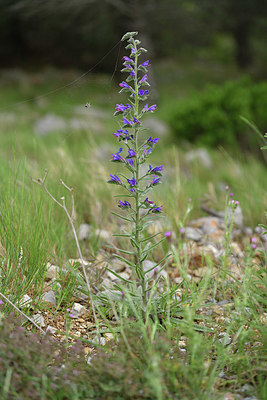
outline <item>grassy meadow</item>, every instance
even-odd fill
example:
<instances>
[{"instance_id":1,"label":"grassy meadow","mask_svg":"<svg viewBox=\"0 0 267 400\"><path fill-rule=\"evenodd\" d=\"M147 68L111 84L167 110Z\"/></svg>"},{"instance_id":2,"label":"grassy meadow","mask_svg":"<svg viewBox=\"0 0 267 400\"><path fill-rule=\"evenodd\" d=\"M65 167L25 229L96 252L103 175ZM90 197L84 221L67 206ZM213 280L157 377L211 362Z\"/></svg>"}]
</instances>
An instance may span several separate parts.
<instances>
[{"instance_id":1,"label":"grassy meadow","mask_svg":"<svg viewBox=\"0 0 267 400\"><path fill-rule=\"evenodd\" d=\"M152 254L152 261L156 262L171 250L173 254L166 270L170 277L160 290L157 305L163 317L153 317L153 306L144 321L132 300L104 305L96 302L98 327L90 314L91 328L87 338L81 340L92 358L89 364L65 355L66 374L57 380L46 365L54 365L46 354L40 362L40 374L34 371L27 348L34 345L25 338L8 341L9 328L2 328L10 320L0 317L0 324L6 348L25 340L24 356L12 363L0 346L0 361L6 360L5 368L0 367L0 397L4 399L169 399L267 399L266 370L264 347L266 340L266 299L263 288L266 284L265 255L263 251L251 249L249 236L237 240L243 254L238 264L239 272L236 278L229 271L229 261L226 256L215 261L210 257L199 257L197 268L205 271L200 278L194 280L194 269L185 250L188 243L179 230L190 221L206 215L201 208L202 204L218 212L225 209L225 186L228 185L242 208L245 226L253 229L259 224L266 224L266 164L252 155L237 154L223 148L208 150L212 165L209 169L197 161L189 162L185 154L194 148L190 143L178 143L170 131L160 136L160 141L151 158L151 163L164 166L163 183L154 190L153 199L159 205L163 204L165 218L160 220L162 232L172 231L172 240L163 242ZM31 307L23 311L30 316L41 310L51 314L53 320L64 319L74 302L77 283L75 273L60 274L61 291L56 309L51 309L44 304L41 297L47 286L45 278L48 262L63 268L70 268L69 259L79 258L71 229L65 214L31 178L41 178L48 169L47 187L57 200L65 196L67 206L71 208L71 198L65 188L58 183L60 179L74 189L76 230L82 223L91 225L90 239L80 242L84 259L90 262L94 273L92 285L101 291L100 266L105 261L108 265L112 256L112 245L130 247L126 240L111 235L122 231L123 225L111 212L117 212L118 189L106 183L110 173L118 171L117 165L108 161L119 148L112 134L120 126L113 114L115 104L124 101L112 76L91 73L79 79L77 72L48 69L40 72L24 73L17 71L5 71L0 80L0 261L0 292L16 305L26 293L33 299ZM209 67L214 74L204 69L187 68L180 71L171 64L161 62L155 67L155 75L158 86L158 111L155 116L167 125L169 109L173 103L181 101L195 89L202 90L208 78L219 84L222 77L214 66ZM58 116L65 125L46 134L36 133L38 120L48 115ZM98 329L107 342L104 346L92 343ZM13 310L12 305L4 301L1 312L8 315ZM63 345L68 348L68 337L76 337L73 331L63 336ZM32 378L35 384L23 393L23 384ZM24 320L27 331L37 331L34 326ZM234 79L238 71L229 70L227 78ZM225 254L233 252L229 242ZM188 198L192 199L188 214ZM173 301L178 292L180 299ZM73 374L73 367L78 371L77 375Z\"/></svg>"}]
</instances>

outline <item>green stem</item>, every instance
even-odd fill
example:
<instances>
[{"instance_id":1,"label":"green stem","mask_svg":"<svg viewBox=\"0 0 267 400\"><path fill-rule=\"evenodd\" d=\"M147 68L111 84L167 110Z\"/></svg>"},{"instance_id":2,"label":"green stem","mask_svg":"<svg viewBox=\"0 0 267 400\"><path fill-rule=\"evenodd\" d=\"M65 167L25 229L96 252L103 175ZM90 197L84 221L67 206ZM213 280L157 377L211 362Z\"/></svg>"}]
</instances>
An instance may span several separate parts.
<instances>
[{"instance_id":1,"label":"green stem","mask_svg":"<svg viewBox=\"0 0 267 400\"><path fill-rule=\"evenodd\" d=\"M136 154L136 160L135 177L136 181L135 204L136 213L135 224L135 240L137 245L136 256L137 257L136 264L136 268L140 271L143 278L141 283L142 285L142 294L143 310L145 310L147 302L146 287L146 282L143 271L143 263L141 260L142 254L140 238L140 215L139 192L139 179L140 181L139 172L139 158L138 149L139 151L138 144L138 128L135 128L134 135L134 150ZM135 64L134 68L135 76L134 80L135 86L135 100L134 117L138 119L139 113L139 103L138 82L138 78L137 74L138 70L138 66L137 61L138 63L137 47L134 41L135 55Z\"/></svg>"}]
</instances>

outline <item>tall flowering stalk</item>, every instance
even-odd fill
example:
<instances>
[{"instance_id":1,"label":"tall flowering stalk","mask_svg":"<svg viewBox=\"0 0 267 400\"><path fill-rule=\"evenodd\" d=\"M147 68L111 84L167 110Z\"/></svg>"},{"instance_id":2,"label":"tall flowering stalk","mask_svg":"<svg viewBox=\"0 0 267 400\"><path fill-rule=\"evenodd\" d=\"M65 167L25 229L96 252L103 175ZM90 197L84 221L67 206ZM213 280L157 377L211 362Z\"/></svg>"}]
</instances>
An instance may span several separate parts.
<instances>
[{"instance_id":1,"label":"tall flowering stalk","mask_svg":"<svg viewBox=\"0 0 267 400\"><path fill-rule=\"evenodd\" d=\"M156 236L144 237L144 229L151 221L151 217L162 212L162 207L155 204L147 195L150 190L160 183L160 178L162 174L163 166L155 166L149 165L146 170L140 168L151 154L160 138L145 137L145 130L142 126L141 120L144 114L156 111L156 104L148 105L147 100L149 93L148 72L149 60L139 63L140 55L148 51L139 46L141 41L134 39L138 32L130 32L123 36L122 41L128 40L127 48L130 52L129 57L124 55L122 72L128 73L128 77L119 85L121 88L120 93L128 93L128 103L124 104L116 104L115 115L120 115L122 119L121 127L113 134L122 145L112 156L112 161L118 163L129 172L129 177L122 174L110 175L109 183L117 185L123 188L128 193L122 196L129 200L119 200L118 207L127 211L128 216L112 213L129 222L132 227L132 232L126 232L117 236L128 237L134 250L130 251L119 249L122 253L130 255L134 261L130 261L118 255L116 256L125 262L132 268L134 277L132 281L120 278L130 284L136 284L141 291L143 310L146 309L150 290L158 282L160 270L165 266L160 266L167 256L151 269L155 269L154 281L151 285L147 275L151 270L145 271L142 264L148 256L149 252L164 239L152 244L151 239Z\"/></svg>"}]
</instances>

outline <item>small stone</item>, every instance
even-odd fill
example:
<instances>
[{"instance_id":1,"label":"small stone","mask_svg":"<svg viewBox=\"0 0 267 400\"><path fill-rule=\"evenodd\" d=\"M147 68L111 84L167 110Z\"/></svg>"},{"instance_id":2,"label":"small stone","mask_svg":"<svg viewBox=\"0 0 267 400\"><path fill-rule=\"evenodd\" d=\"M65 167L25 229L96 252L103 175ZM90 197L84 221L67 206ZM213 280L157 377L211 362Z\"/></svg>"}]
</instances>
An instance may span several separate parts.
<instances>
[{"instance_id":1,"label":"small stone","mask_svg":"<svg viewBox=\"0 0 267 400\"><path fill-rule=\"evenodd\" d=\"M143 263L143 267L144 271L145 272L149 270L155 266L156 264L156 263L149 260L145 260ZM151 278L152 278L154 274L154 270L152 269L151 271L145 274L146 277Z\"/></svg>"},{"instance_id":2,"label":"small stone","mask_svg":"<svg viewBox=\"0 0 267 400\"><path fill-rule=\"evenodd\" d=\"M107 341L114 340L114 335L111 333L107 333L106 332L105 337Z\"/></svg>"},{"instance_id":3,"label":"small stone","mask_svg":"<svg viewBox=\"0 0 267 400\"><path fill-rule=\"evenodd\" d=\"M49 263L47 265L46 278L47 282L49 280L55 279L59 277L59 270L60 270L58 266L52 265Z\"/></svg>"},{"instance_id":4,"label":"small stone","mask_svg":"<svg viewBox=\"0 0 267 400\"><path fill-rule=\"evenodd\" d=\"M46 333L48 333L55 334L57 330L57 329L49 325L48 325L46 329Z\"/></svg>"},{"instance_id":5,"label":"small stone","mask_svg":"<svg viewBox=\"0 0 267 400\"><path fill-rule=\"evenodd\" d=\"M253 234L253 232L252 228L248 227L243 227L243 234L250 236L254 235Z\"/></svg>"},{"instance_id":6,"label":"small stone","mask_svg":"<svg viewBox=\"0 0 267 400\"><path fill-rule=\"evenodd\" d=\"M127 264L125 262L121 261L116 258L114 258L113 260L112 258L110 269L111 269L118 273L122 272L127 268Z\"/></svg>"},{"instance_id":7,"label":"small stone","mask_svg":"<svg viewBox=\"0 0 267 400\"><path fill-rule=\"evenodd\" d=\"M185 227L184 230L185 228L184 234L187 239L192 240L197 242L200 241L203 235L203 234L200 229L189 227Z\"/></svg>"},{"instance_id":8,"label":"small stone","mask_svg":"<svg viewBox=\"0 0 267 400\"><path fill-rule=\"evenodd\" d=\"M66 121L62 118L53 114L48 114L43 117L37 120L34 126L34 130L38 135L43 136L49 134L53 132L57 132L66 130L67 126Z\"/></svg>"},{"instance_id":9,"label":"small stone","mask_svg":"<svg viewBox=\"0 0 267 400\"><path fill-rule=\"evenodd\" d=\"M146 119L145 117L143 124L145 128L153 132L155 134L153 135L158 135L162 137L167 135L169 131L169 127L163 121L156 117L147 117Z\"/></svg>"},{"instance_id":10,"label":"small stone","mask_svg":"<svg viewBox=\"0 0 267 400\"><path fill-rule=\"evenodd\" d=\"M97 236L104 241L109 241L111 240L111 236L109 232L107 230L97 229L95 231L95 235Z\"/></svg>"},{"instance_id":11,"label":"small stone","mask_svg":"<svg viewBox=\"0 0 267 400\"><path fill-rule=\"evenodd\" d=\"M190 151L185 154L185 157L186 161L191 162L198 162L202 164L205 168L209 169L213 166L212 161L208 152L205 148L198 148L200 149L192 150Z\"/></svg>"},{"instance_id":12,"label":"small stone","mask_svg":"<svg viewBox=\"0 0 267 400\"><path fill-rule=\"evenodd\" d=\"M44 327L45 325L44 319L42 315L39 313L35 314L34 314L32 318L35 323L37 323L40 327Z\"/></svg>"},{"instance_id":13,"label":"small stone","mask_svg":"<svg viewBox=\"0 0 267 400\"><path fill-rule=\"evenodd\" d=\"M31 297L26 294L21 298L21 299L18 306L21 307L25 307L29 308L32 302L32 301Z\"/></svg>"},{"instance_id":14,"label":"small stone","mask_svg":"<svg viewBox=\"0 0 267 400\"><path fill-rule=\"evenodd\" d=\"M218 336L219 338L219 342L222 343L224 342L224 346L225 344L226 346L230 344L232 341L231 337L229 336L224 332L220 333ZM226 342L224 338L226 337Z\"/></svg>"},{"instance_id":15,"label":"small stone","mask_svg":"<svg viewBox=\"0 0 267 400\"><path fill-rule=\"evenodd\" d=\"M248 384L245 384L237 391L245 393L246 392L250 392L254 391L254 387L252 385Z\"/></svg>"},{"instance_id":16,"label":"small stone","mask_svg":"<svg viewBox=\"0 0 267 400\"><path fill-rule=\"evenodd\" d=\"M120 276L124 279L129 280L130 278L130 277L129 273L125 271L125 272L120 273Z\"/></svg>"},{"instance_id":17,"label":"small stone","mask_svg":"<svg viewBox=\"0 0 267 400\"><path fill-rule=\"evenodd\" d=\"M83 289L80 285L76 288L78 289L74 291L73 294L76 297L81 300L85 300L84 301L88 299L88 295L82 292L85 290L81 291L81 289Z\"/></svg>"},{"instance_id":18,"label":"small stone","mask_svg":"<svg viewBox=\"0 0 267 400\"><path fill-rule=\"evenodd\" d=\"M55 294L53 290L51 290L43 294L42 299L42 300L50 306L55 307L56 307L57 302Z\"/></svg>"},{"instance_id":19,"label":"small stone","mask_svg":"<svg viewBox=\"0 0 267 400\"><path fill-rule=\"evenodd\" d=\"M230 392L226 393L225 392L223 399L224 400L240 400L242 399L240 395L232 393L228 393Z\"/></svg>"},{"instance_id":20,"label":"small stone","mask_svg":"<svg viewBox=\"0 0 267 400\"><path fill-rule=\"evenodd\" d=\"M239 204L234 210L230 206L228 209L228 217L227 221L229 225L232 218L233 212L234 212L233 220L235 225L239 226L241 229L243 225L243 213L241 208Z\"/></svg>"},{"instance_id":21,"label":"small stone","mask_svg":"<svg viewBox=\"0 0 267 400\"><path fill-rule=\"evenodd\" d=\"M90 237L89 236L91 229L91 225L87 224L81 224L79 227L79 232L78 234L79 240L86 240Z\"/></svg>"},{"instance_id":22,"label":"small stone","mask_svg":"<svg viewBox=\"0 0 267 400\"><path fill-rule=\"evenodd\" d=\"M79 303L74 303L72 307L72 310L73 318L78 318L85 314L86 314L86 308Z\"/></svg>"},{"instance_id":23,"label":"small stone","mask_svg":"<svg viewBox=\"0 0 267 400\"><path fill-rule=\"evenodd\" d=\"M95 336L96 337L92 338L91 342L94 344L99 345L105 345L106 343L106 339L104 337L100 336L101 337Z\"/></svg>"}]
</instances>

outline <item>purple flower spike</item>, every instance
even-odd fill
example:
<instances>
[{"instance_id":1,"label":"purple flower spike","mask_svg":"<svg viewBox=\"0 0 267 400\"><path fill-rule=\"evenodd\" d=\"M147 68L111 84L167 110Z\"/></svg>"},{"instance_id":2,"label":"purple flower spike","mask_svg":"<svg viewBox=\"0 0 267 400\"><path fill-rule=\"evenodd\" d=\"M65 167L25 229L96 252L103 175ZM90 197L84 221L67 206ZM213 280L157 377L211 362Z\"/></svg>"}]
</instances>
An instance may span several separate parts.
<instances>
[{"instance_id":1,"label":"purple flower spike","mask_svg":"<svg viewBox=\"0 0 267 400\"><path fill-rule=\"evenodd\" d=\"M149 60L148 60L144 62L140 65L146 68L149 66Z\"/></svg>"},{"instance_id":2,"label":"purple flower spike","mask_svg":"<svg viewBox=\"0 0 267 400\"><path fill-rule=\"evenodd\" d=\"M127 118L123 117L123 121L126 127L127 126L133 126L135 124L139 124L141 123L135 116L133 120L128 120Z\"/></svg>"},{"instance_id":3,"label":"purple flower spike","mask_svg":"<svg viewBox=\"0 0 267 400\"><path fill-rule=\"evenodd\" d=\"M157 175L161 175L159 172L163 170L163 165L162 165L158 167L154 167L153 170L151 165L149 165L149 168L148 173L155 173Z\"/></svg>"},{"instance_id":4,"label":"purple flower spike","mask_svg":"<svg viewBox=\"0 0 267 400\"><path fill-rule=\"evenodd\" d=\"M133 122L132 121L127 119L128 118L123 117L123 121L126 126L132 126L133 124Z\"/></svg>"},{"instance_id":5,"label":"purple flower spike","mask_svg":"<svg viewBox=\"0 0 267 400\"><path fill-rule=\"evenodd\" d=\"M126 158L136 157L136 154L134 150L129 148L128 151L128 156Z\"/></svg>"},{"instance_id":6,"label":"purple flower spike","mask_svg":"<svg viewBox=\"0 0 267 400\"><path fill-rule=\"evenodd\" d=\"M119 153L121 153L123 150L122 146L120 149L119 147L119 150L116 154L112 154L113 157L112 161L119 162L125 162L125 160L121 157Z\"/></svg>"},{"instance_id":7,"label":"purple flower spike","mask_svg":"<svg viewBox=\"0 0 267 400\"><path fill-rule=\"evenodd\" d=\"M155 105L157 104L151 105L153 106L148 107L148 104L146 104L142 111L143 113L148 112L153 112L155 111L157 106Z\"/></svg>"},{"instance_id":8,"label":"purple flower spike","mask_svg":"<svg viewBox=\"0 0 267 400\"><path fill-rule=\"evenodd\" d=\"M114 175L110 174L111 179L107 182L110 183L117 184L121 185L122 183L121 181L117 175Z\"/></svg>"},{"instance_id":9,"label":"purple flower spike","mask_svg":"<svg viewBox=\"0 0 267 400\"><path fill-rule=\"evenodd\" d=\"M156 206L154 206L151 211L153 213L161 213L162 211L163 206L162 205L158 207Z\"/></svg>"},{"instance_id":10,"label":"purple flower spike","mask_svg":"<svg viewBox=\"0 0 267 400\"><path fill-rule=\"evenodd\" d=\"M148 76L147 75L146 73L141 79L140 78L139 84L142 84L147 81Z\"/></svg>"},{"instance_id":11,"label":"purple flower spike","mask_svg":"<svg viewBox=\"0 0 267 400\"><path fill-rule=\"evenodd\" d=\"M129 85L125 82L124 81L120 83L119 86L123 88L130 89L132 89L130 85Z\"/></svg>"},{"instance_id":12,"label":"purple flower spike","mask_svg":"<svg viewBox=\"0 0 267 400\"><path fill-rule=\"evenodd\" d=\"M160 183L160 178L157 176L155 176L152 181L151 184L153 186L154 186Z\"/></svg>"},{"instance_id":13,"label":"purple flower spike","mask_svg":"<svg viewBox=\"0 0 267 400\"><path fill-rule=\"evenodd\" d=\"M134 162L132 158L128 158L130 159L127 159L126 163L127 163L131 166L135 165L134 164Z\"/></svg>"},{"instance_id":14,"label":"purple flower spike","mask_svg":"<svg viewBox=\"0 0 267 400\"><path fill-rule=\"evenodd\" d=\"M125 208L131 208L131 204L127 201L121 202L123 201L119 200L119 204L118 207Z\"/></svg>"},{"instance_id":15,"label":"purple flower spike","mask_svg":"<svg viewBox=\"0 0 267 400\"><path fill-rule=\"evenodd\" d=\"M126 56L123 57L124 62L128 62L133 63L133 60L130 58Z\"/></svg>"},{"instance_id":16,"label":"purple flower spike","mask_svg":"<svg viewBox=\"0 0 267 400\"><path fill-rule=\"evenodd\" d=\"M150 146L148 149L146 145L144 145L144 154L146 155L150 154L152 150Z\"/></svg>"},{"instance_id":17,"label":"purple flower spike","mask_svg":"<svg viewBox=\"0 0 267 400\"><path fill-rule=\"evenodd\" d=\"M135 187L137 182L136 183L136 179L134 178L130 179L132 180L128 179L127 180L130 185L130 186Z\"/></svg>"},{"instance_id":18,"label":"purple flower spike","mask_svg":"<svg viewBox=\"0 0 267 400\"><path fill-rule=\"evenodd\" d=\"M120 129L118 130L116 131L118 132L113 133L114 136L118 138L122 137L124 135L122 134L128 135L129 133L129 131L128 130Z\"/></svg>"},{"instance_id":19,"label":"purple flower spike","mask_svg":"<svg viewBox=\"0 0 267 400\"><path fill-rule=\"evenodd\" d=\"M154 139L150 136L147 142L152 145L153 144L154 144L158 143L159 139L160 138L154 138Z\"/></svg>"},{"instance_id":20,"label":"purple flower spike","mask_svg":"<svg viewBox=\"0 0 267 400\"><path fill-rule=\"evenodd\" d=\"M140 97L141 95L141 97L144 96L148 95L149 91L150 90L145 90L139 89L138 93Z\"/></svg>"},{"instance_id":21,"label":"purple flower spike","mask_svg":"<svg viewBox=\"0 0 267 400\"><path fill-rule=\"evenodd\" d=\"M127 104L125 106L122 104L116 104L116 108L115 108L117 112L123 112L133 107L131 106L133 105Z\"/></svg>"},{"instance_id":22,"label":"purple flower spike","mask_svg":"<svg viewBox=\"0 0 267 400\"><path fill-rule=\"evenodd\" d=\"M133 122L136 124L140 124L141 123L135 116Z\"/></svg>"},{"instance_id":23,"label":"purple flower spike","mask_svg":"<svg viewBox=\"0 0 267 400\"><path fill-rule=\"evenodd\" d=\"M147 206L148 205L154 204L154 202L149 200L148 197L147 197L144 202Z\"/></svg>"}]
</instances>

